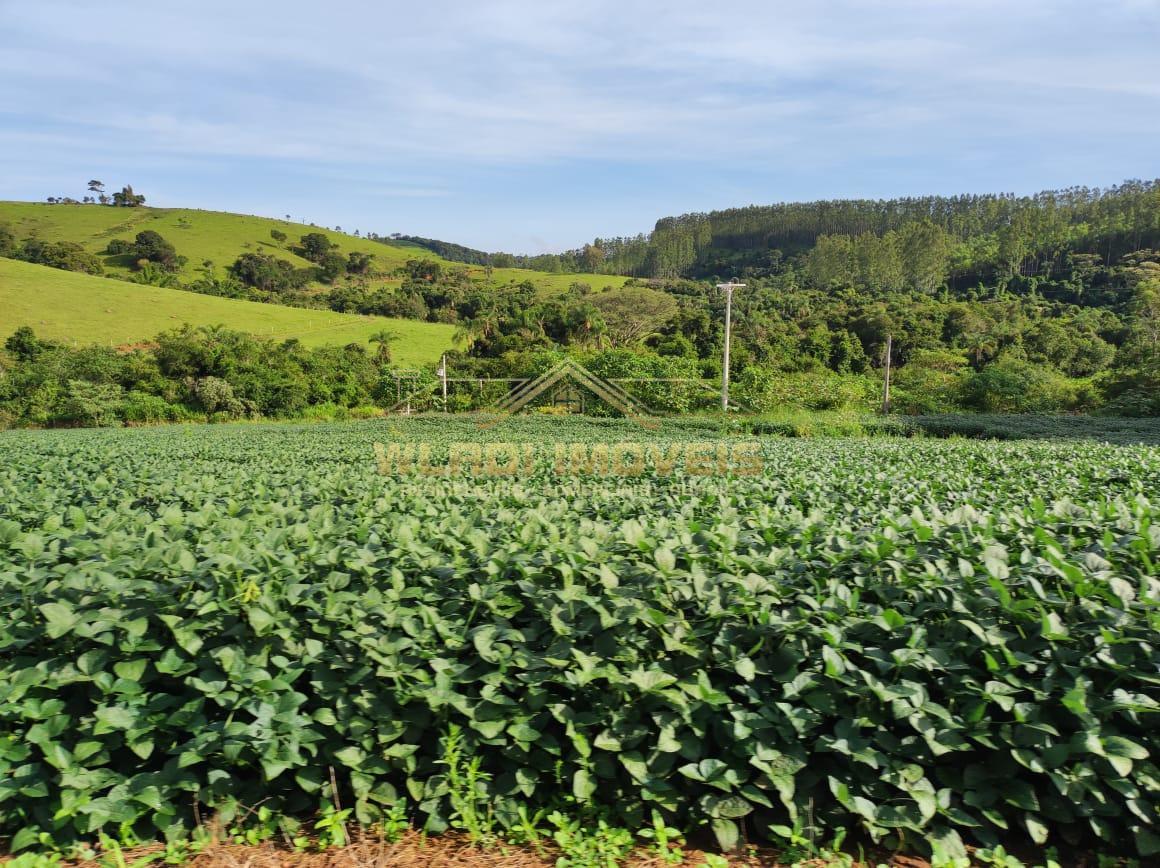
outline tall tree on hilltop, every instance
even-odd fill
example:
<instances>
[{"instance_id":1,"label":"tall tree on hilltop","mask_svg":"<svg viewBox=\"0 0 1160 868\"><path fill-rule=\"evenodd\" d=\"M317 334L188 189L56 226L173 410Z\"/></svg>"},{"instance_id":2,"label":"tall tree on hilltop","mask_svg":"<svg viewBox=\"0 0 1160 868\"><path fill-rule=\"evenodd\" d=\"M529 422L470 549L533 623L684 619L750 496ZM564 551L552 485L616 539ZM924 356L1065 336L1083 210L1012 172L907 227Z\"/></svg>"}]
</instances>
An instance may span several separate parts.
<instances>
[{"instance_id":1,"label":"tall tree on hilltop","mask_svg":"<svg viewBox=\"0 0 1160 868\"><path fill-rule=\"evenodd\" d=\"M138 207L144 205L146 199L144 195L135 193L130 185L126 185L121 191L113 193L112 198L112 204L117 207Z\"/></svg>"}]
</instances>

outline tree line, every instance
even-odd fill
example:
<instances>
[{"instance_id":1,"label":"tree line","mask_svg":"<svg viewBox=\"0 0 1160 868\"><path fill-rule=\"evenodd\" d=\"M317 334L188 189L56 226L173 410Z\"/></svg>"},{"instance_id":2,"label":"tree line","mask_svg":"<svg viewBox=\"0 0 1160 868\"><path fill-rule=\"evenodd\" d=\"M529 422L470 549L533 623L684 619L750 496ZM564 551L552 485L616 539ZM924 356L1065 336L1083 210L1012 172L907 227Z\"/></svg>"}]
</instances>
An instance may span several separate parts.
<instances>
[{"instance_id":1,"label":"tree line","mask_svg":"<svg viewBox=\"0 0 1160 868\"><path fill-rule=\"evenodd\" d=\"M1012 275L1052 277L1075 255L1097 255L1106 266L1131 251L1160 246L1160 180L1132 180L1105 189L1080 186L1022 196L999 194L906 197L881 200L856 199L782 203L660 218L650 234L599 239L564 253L529 256L482 252L428 239L407 238L450 259L495 266L516 265L552 272L613 274L657 278L705 278L775 274L801 264L824 239L862 239L890 237L927 238L937 246L939 261L932 266L936 275L957 285L1000 281Z\"/></svg>"},{"instance_id":2,"label":"tree line","mask_svg":"<svg viewBox=\"0 0 1160 868\"><path fill-rule=\"evenodd\" d=\"M105 185L102 181L94 179L89 181L87 187L88 193L79 200L70 196L50 196L45 199L48 204L62 204L66 205L85 204L94 204L118 207L141 207L145 205L146 199L144 195L135 193L131 185L124 185L120 191L115 191L110 194L106 192Z\"/></svg>"}]
</instances>

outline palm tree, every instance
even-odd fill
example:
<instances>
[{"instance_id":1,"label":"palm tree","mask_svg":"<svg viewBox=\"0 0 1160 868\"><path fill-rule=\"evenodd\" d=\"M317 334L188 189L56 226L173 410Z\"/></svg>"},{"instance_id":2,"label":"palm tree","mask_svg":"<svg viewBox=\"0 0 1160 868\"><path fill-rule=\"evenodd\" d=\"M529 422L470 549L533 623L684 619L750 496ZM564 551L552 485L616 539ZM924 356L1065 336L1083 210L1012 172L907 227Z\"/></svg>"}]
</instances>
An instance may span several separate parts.
<instances>
[{"instance_id":1,"label":"palm tree","mask_svg":"<svg viewBox=\"0 0 1160 868\"><path fill-rule=\"evenodd\" d=\"M463 343L468 352L480 341L485 341L493 335L498 329L498 317L494 309L480 310L476 317L463 320L454 337L455 343Z\"/></svg>"},{"instance_id":2,"label":"palm tree","mask_svg":"<svg viewBox=\"0 0 1160 868\"><path fill-rule=\"evenodd\" d=\"M369 337L368 342L378 344L375 358L381 364L390 364L392 360L391 353L390 344L400 337L398 333L387 330L380 330Z\"/></svg>"},{"instance_id":3,"label":"palm tree","mask_svg":"<svg viewBox=\"0 0 1160 868\"><path fill-rule=\"evenodd\" d=\"M974 357L976 366L981 368L984 355L991 355L997 351L997 342L994 337L989 334L982 332L975 332L966 336L966 340L967 348Z\"/></svg>"}]
</instances>

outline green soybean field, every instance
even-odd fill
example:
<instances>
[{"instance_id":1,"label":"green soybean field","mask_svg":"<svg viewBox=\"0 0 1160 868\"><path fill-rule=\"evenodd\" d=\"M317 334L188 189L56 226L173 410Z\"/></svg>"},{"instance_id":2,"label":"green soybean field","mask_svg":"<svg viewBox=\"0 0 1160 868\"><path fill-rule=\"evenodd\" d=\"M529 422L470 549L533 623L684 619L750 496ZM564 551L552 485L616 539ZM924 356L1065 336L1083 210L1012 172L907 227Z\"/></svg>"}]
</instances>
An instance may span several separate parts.
<instances>
[{"instance_id":1,"label":"green soybean field","mask_svg":"<svg viewBox=\"0 0 1160 868\"><path fill-rule=\"evenodd\" d=\"M0 433L0 834L14 851L89 842L103 834L179 840L209 816L244 819L257 804L293 832L339 804L360 825L401 817L415 829L506 835L555 813L636 831L659 822L729 851L748 843L812 839L901 849L960 866L976 846L1155 859L1160 847L1160 448L1079 442L989 442L899 438L750 439L691 422L646 430L622 421L513 419L486 428L458 418L354 423ZM646 465L624 473L530 462L501 477L440 464L440 473L383 472L382 447L426 445L438 463L460 443L641 444ZM744 444L761 457L759 473L654 466L653 457L698 442Z\"/></svg>"}]
</instances>

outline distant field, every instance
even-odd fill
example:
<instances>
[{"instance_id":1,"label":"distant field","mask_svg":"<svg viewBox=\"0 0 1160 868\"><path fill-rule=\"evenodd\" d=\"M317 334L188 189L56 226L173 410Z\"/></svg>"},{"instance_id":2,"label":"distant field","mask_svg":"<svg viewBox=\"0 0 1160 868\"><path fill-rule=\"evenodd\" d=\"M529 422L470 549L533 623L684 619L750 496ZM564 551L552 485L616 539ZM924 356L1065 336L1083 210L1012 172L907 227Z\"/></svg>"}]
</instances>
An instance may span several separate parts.
<instances>
[{"instance_id":1,"label":"distant field","mask_svg":"<svg viewBox=\"0 0 1160 868\"><path fill-rule=\"evenodd\" d=\"M391 348L397 364L414 365L433 362L452 345L454 326L414 321L343 314L221 298L84 275L0 258L0 340L22 325L30 326L41 337L80 343L127 344L151 338L158 333L188 323L195 325L223 324L233 329L271 338L297 338L309 346L367 343L369 336L384 329L400 335Z\"/></svg>"},{"instance_id":2,"label":"distant field","mask_svg":"<svg viewBox=\"0 0 1160 868\"><path fill-rule=\"evenodd\" d=\"M360 251L374 254L379 270L391 270L413 259L434 259L458 267L422 248L408 244L391 245L327 229L282 220L195 209L121 208L91 205L55 205L21 202L0 202L0 222L9 224L21 240L35 233L46 240L75 241L94 254L102 254L111 239L132 240L137 233L151 228L173 243L178 253L188 259L181 276L190 280L207 259L222 269L246 252L274 255L302 268L312 265L290 251L302 235L315 231L327 235L343 252ZM587 283L594 289L623 285L627 277L585 274L552 274L524 269L495 269L489 279L482 267L470 267L473 278L498 287L530 280L547 293L562 292L575 282ZM103 257L103 264L112 277L129 273L114 257ZM270 237L271 230L280 230L289 237L280 245Z\"/></svg>"}]
</instances>

